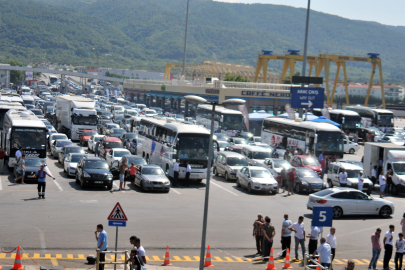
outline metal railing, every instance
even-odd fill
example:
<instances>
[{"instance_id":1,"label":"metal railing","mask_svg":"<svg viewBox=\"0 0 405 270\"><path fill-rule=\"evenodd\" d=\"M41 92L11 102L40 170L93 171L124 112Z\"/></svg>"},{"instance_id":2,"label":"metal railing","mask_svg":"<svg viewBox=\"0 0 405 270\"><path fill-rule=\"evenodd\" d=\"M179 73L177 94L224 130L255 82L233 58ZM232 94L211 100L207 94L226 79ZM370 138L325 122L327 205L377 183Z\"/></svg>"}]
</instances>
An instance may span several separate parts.
<instances>
[{"instance_id":1,"label":"metal railing","mask_svg":"<svg viewBox=\"0 0 405 270\"><path fill-rule=\"evenodd\" d=\"M128 268L128 264L126 264L126 263L129 258L128 250L124 250L126 251L97 251L96 268L96 270L99 270L99 265L101 264L105 265L106 264L110 264L115 265L124 264L124 270L131 270L129 269ZM105 262L107 261L100 262L100 254L102 253L114 253L115 258L114 262ZM117 254L122 254L122 252L125 256L125 258L123 262L117 262Z\"/></svg>"},{"instance_id":2,"label":"metal railing","mask_svg":"<svg viewBox=\"0 0 405 270\"><path fill-rule=\"evenodd\" d=\"M319 254L318 254L314 256L310 255L307 253L305 253L304 266L305 269L309 270L318 268L318 267L323 270L327 270L330 268L323 266L315 260L315 258L319 258ZM308 264L308 262L309 261L313 264Z\"/></svg>"}]
</instances>

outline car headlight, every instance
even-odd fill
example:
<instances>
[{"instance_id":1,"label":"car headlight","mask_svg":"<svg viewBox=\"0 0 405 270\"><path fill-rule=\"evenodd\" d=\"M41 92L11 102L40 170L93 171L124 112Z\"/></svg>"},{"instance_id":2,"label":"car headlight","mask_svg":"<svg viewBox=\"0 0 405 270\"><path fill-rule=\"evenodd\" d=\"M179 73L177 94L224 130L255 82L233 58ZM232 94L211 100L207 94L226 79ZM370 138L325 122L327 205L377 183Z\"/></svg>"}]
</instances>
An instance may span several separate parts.
<instances>
[{"instance_id":1,"label":"car headlight","mask_svg":"<svg viewBox=\"0 0 405 270\"><path fill-rule=\"evenodd\" d=\"M112 179L113 177L114 176L110 173L108 173L107 176L108 179Z\"/></svg>"},{"instance_id":2,"label":"car headlight","mask_svg":"<svg viewBox=\"0 0 405 270\"><path fill-rule=\"evenodd\" d=\"M256 186L260 186L261 184L257 182L253 182L253 185Z\"/></svg>"},{"instance_id":3,"label":"car headlight","mask_svg":"<svg viewBox=\"0 0 405 270\"><path fill-rule=\"evenodd\" d=\"M169 181L165 181L164 184L169 184Z\"/></svg>"},{"instance_id":4,"label":"car headlight","mask_svg":"<svg viewBox=\"0 0 405 270\"><path fill-rule=\"evenodd\" d=\"M309 185L308 182L305 181L301 181L302 185L308 186Z\"/></svg>"},{"instance_id":5,"label":"car headlight","mask_svg":"<svg viewBox=\"0 0 405 270\"><path fill-rule=\"evenodd\" d=\"M83 173L84 177L91 177L90 174L89 174L86 172Z\"/></svg>"}]
</instances>

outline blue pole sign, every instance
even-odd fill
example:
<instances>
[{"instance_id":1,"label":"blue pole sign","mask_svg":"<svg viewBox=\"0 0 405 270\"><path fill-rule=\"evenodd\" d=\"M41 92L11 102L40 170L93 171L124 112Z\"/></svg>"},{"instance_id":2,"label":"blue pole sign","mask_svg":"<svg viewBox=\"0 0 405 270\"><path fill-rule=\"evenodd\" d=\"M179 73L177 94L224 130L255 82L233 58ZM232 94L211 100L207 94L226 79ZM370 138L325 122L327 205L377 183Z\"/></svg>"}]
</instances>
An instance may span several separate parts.
<instances>
[{"instance_id":1,"label":"blue pole sign","mask_svg":"<svg viewBox=\"0 0 405 270\"><path fill-rule=\"evenodd\" d=\"M325 227L332 227L333 215L333 207L314 207L313 210L312 226Z\"/></svg>"},{"instance_id":2,"label":"blue pole sign","mask_svg":"<svg viewBox=\"0 0 405 270\"><path fill-rule=\"evenodd\" d=\"M291 87L291 107L294 108L323 108L324 102L324 88L320 88L300 87Z\"/></svg>"}]
</instances>

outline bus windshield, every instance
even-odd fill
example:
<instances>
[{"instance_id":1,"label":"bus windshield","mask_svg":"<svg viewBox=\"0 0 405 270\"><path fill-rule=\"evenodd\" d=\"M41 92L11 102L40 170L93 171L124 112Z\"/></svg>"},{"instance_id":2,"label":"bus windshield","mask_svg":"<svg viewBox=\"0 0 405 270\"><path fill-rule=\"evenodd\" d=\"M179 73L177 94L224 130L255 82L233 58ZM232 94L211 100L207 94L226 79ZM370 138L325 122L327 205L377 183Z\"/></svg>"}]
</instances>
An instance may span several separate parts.
<instances>
[{"instance_id":1,"label":"bus windshield","mask_svg":"<svg viewBox=\"0 0 405 270\"><path fill-rule=\"evenodd\" d=\"M21 147L24 149L45 149L46 145L46 131L45 129L33 128L17 128L13 130L12 137L14 144L14 148L18 148Z\"/></svg>"},{"instance_id":2,"label":"bus windshield","mask_svg":"<svg viewBox=\"0 0 405 270\"><path fill-rule=\"evenodd\" d=\"M345 116L344 123L342 123L342 128L343 130L350 129L355 129L357 127L361 127L361 117L359 116Z\"/></svg>"},{"instance_id":3,"label":"bus windshield","mask_svg":"<svg viewBox=\"0 0 405 270\"><path fill-rule=\"evenodd\" d=\"M209 138L209 136L200 136L193 134L179 134L178 156L180 159L195 160L208 160Z\"/></svg>"},{"instance_id":4,"label":"bus windshield","mask_svg":"<svg viewBox=\"0 0 405 270\"><path fill-rule=\"evenodd\" d=\"M343 152L343 137L342 133L334 132L319 132L318 135L317 151L321 151L323 150L329 152Z\"/></svg>"},{"instance_id":5,"label":"bus windshield","mask_svg":"<svg viewBox=\"0 0 405 270\"><path fill-rule=\"evenodd\" d=\"M393 126L393 114L391 114L387 113L387 114L380 113L378 114L379 116L378 125L381 126Z\"/></svg>"},{"instance_id":6,"label":"bus windshield","mask_svg":"<svg viewBox=\"0 0 405 270\"><path fill-rule=\"evenodd\" d=\"M221 129L226 130L243 130L243 116L238 114L223 114L223 118L222 127Z\"/></svg>"}]
</instances>

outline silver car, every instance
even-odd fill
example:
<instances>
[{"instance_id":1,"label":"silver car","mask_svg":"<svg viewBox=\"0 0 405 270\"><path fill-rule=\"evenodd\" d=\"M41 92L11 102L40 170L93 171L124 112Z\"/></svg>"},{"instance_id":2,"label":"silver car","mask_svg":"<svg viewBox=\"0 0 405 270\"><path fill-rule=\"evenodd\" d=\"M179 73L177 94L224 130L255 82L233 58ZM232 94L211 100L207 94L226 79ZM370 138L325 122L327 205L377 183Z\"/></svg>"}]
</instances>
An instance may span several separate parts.
<instances>
[{"instance_id":1,"label":"silver car","mask_svg":"<svg viewBox=\"0 0 405 270\"><path fill-rule=\"evenodd\" d=\"M69 153L64 160L63 166L64 168L64 172L66 172L69 177L72 176L74 177L76 174L77 165L79 161L82 157L87 157L87 155L86 154L76 153Z\"/></svg>"},{"instance_id":2,"label":"silver car","mask_svg":"<svg viewBox=\"0 0 405 270\"><path fill-rule=\"evenodd\" d=\"M142 166L140 172L136 174L135 183L142 191L151 190L160 190L167 193L170 191L170 182L163 171L159 166L152 164Z\"/></svg>"},{"instance_id":3,"label":"silver car","mask_svg":"<svg viewBox=\"0 0 405 270\"><path fill-rule=\"evenodd\" d=\"M234 152L227 151L225 152L219 152L216 157L215 162L213 166L213 172L217 177L219 174L224 177L226 181L228 181L236 179L236 174L238 170L245 166L248 166L248 162L244 156L238 153Z\"/></svg>"},{"instance_id":4,"label":"silver car","mask_svg":"<svg viewBox=\"0 0 405 270\"><path fill-rule=\"evenodd\" d=\"M51 153L54 159L59 157L59 152L61 151L62 147L67 146L73 145L73 142L69 140L55 140L51 146Z\"/></svg>"},{"instance_id":5,"label":"silver car","mask_svg":"<svg viewBox=\"0 0 405 270\"><path fill-rule=\"evenodd\" d=\"M263 167L267 168L273 175L275 177L281 174L281 172L284 167L288 170L293 167L291 165L288 161L282 159L268 158L264 161Z\"/></svg>"},{"instance_id":6,"label":"silver car","mask_svg":"<svg viewBox=\"0 0 405 270\"><path fill-rule=\"evenodd\" d=\"M238 171L237 170L236 179L236 185L239 187L243 187L247 188L248 192L251 193L254 191L262 191L269 192L276 195L277 191L278 183L270 172L266 168L257 166L247 166Z\"/></svg>"}]
</instances>

